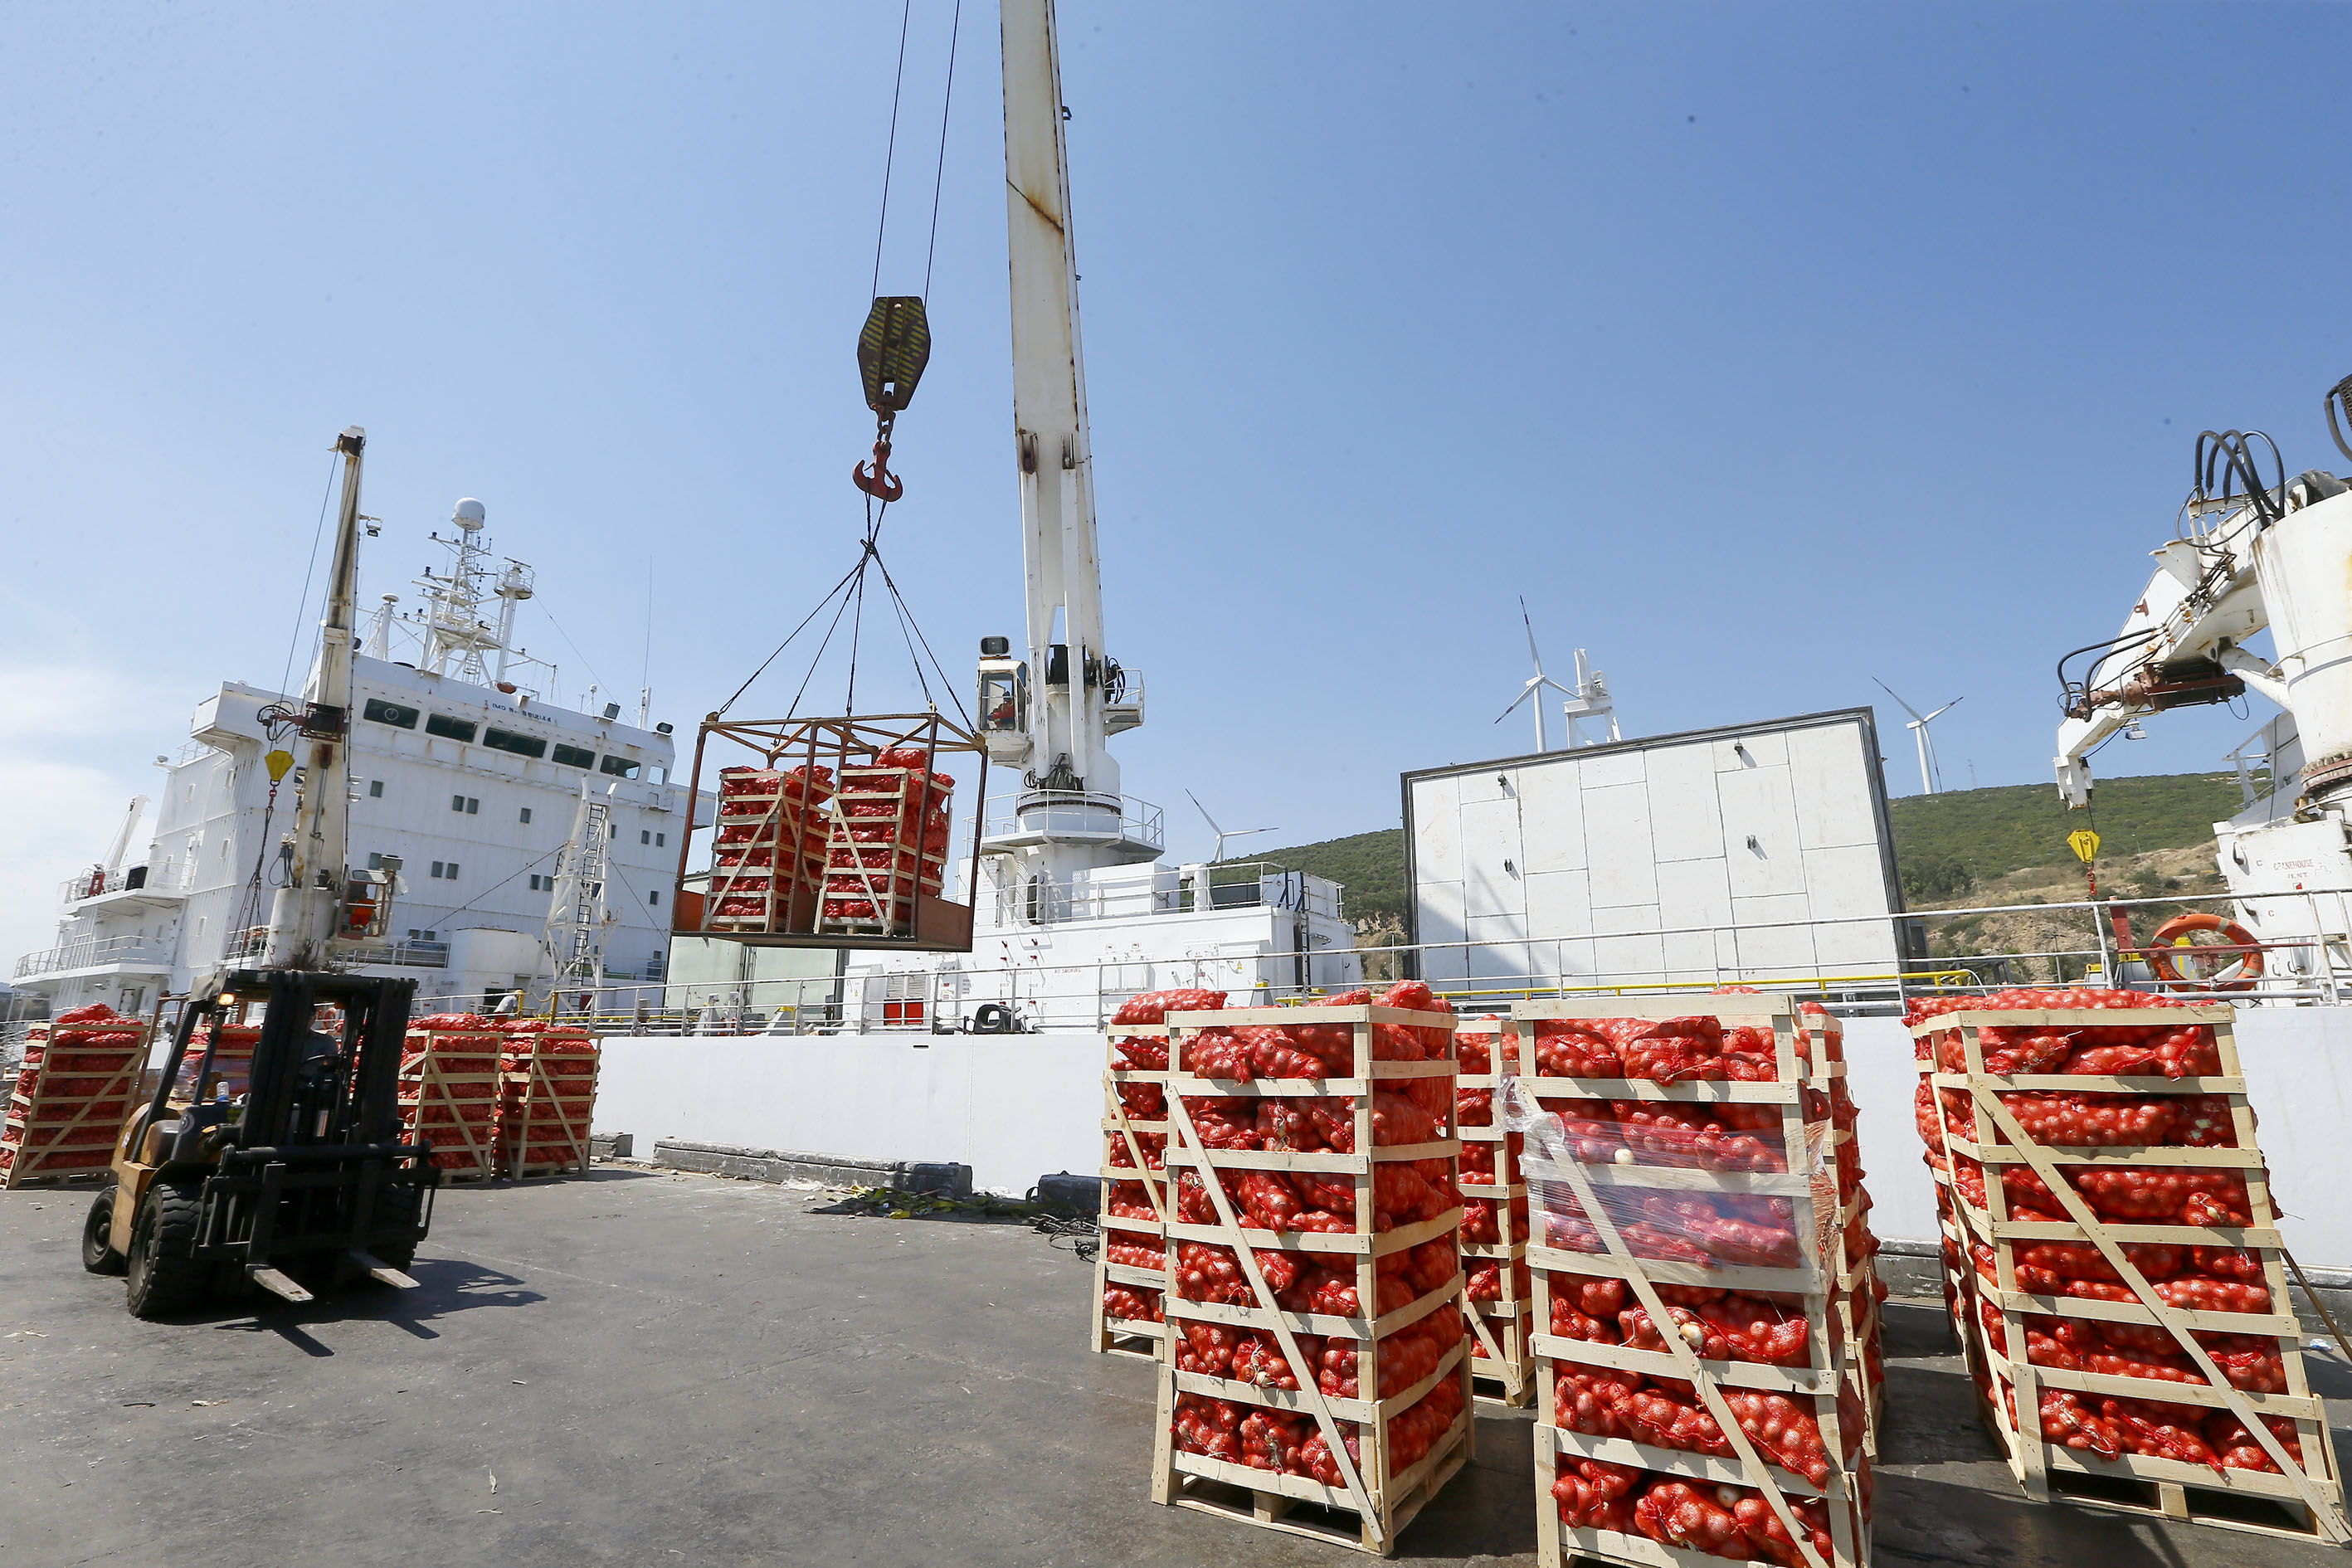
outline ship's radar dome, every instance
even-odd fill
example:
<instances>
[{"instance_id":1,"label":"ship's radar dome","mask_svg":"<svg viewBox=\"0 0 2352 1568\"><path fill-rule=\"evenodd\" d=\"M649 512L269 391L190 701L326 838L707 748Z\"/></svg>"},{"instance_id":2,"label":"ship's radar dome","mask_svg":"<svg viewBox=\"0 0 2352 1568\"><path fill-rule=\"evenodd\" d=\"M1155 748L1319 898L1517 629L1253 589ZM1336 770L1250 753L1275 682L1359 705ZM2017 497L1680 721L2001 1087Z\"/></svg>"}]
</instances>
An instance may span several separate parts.
<instances>
[{"instance_id":1,"label":"ship's radar dome","mask_svg":"<svg viewBox=\"0 0 2352 1568\"><path fill-rule=\"evenodd\" d=\"M453 510L452 521L460 529L469 532L480 530L486 523L486 507L477 499L466 498L458 500Z\"/></svg>"}]
</instances>

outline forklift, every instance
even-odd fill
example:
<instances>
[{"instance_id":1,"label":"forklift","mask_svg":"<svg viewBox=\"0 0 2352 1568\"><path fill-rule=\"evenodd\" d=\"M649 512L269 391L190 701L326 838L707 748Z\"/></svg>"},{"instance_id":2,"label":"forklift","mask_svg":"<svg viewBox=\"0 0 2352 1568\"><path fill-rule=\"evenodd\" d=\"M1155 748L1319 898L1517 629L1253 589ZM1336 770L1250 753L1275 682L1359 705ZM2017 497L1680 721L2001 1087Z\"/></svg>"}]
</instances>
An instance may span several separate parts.
<instances>
[{"instance_id":1,"label":"forklift","mask_svg":"<svg viewBox=\"0 0 2352 1568\"><path fill-rule=\"evenodd\" d=\"M143 1319L194 1309L216 1287L261 1287L296 1303L314 1299L286 1269L323 1264L329 1284L366 1277L407 1289L417 1283L404 1272L426 1230L440 1175L428 1143L402 1142L398 1070L415 986L413 978L358 975L343 968L385 934L399 879L396 856L368 870L348 865L349 734L362 430L352 426L334 441L344 463L338 533L317 658L301 700L268 703L256 714L273 747L263 757L273 796L290 773L297 796L290 830L257 858L255 879L275 887L267 929L236 938L226 966L201 978L183 1005L150 1098L125 1120L111 1158L114 1184L97 1194L84 1226L81 1261L92 1273L126 1275L128 1310ZM261 1018L248 1059L240 1033L257 1006ZM247 935L262 936L257 963L246 965Z\"/></svg>"},{"instance_id":2,"label":"forklift","mask_svg":"<svg viewBox=\"0 0 2352 1568\"><path fill-rule=\"evenodd\" d=\"M427 1229L439 1173L427 1145L400 1139L397 1074L415 982L325 972L238 970L207 980L183 1008L152 1100L128 1119L112 1157L115 1184L97 1194L83 1227L82 1263L93 1273L127 1275L126 1306L143 1319L193 1310L215 1290L257 1284L292 1302L314 1299L288 1271L322 1264L337 1286L365 1276L404 1289L417 1283L404 1272ZM262 1019L248 1065L222 1047L229 1027L256 1003ZM341 1023L331 1034L314 1026L323 1004L336 1008Z\"/></svg>"}]
</instances>

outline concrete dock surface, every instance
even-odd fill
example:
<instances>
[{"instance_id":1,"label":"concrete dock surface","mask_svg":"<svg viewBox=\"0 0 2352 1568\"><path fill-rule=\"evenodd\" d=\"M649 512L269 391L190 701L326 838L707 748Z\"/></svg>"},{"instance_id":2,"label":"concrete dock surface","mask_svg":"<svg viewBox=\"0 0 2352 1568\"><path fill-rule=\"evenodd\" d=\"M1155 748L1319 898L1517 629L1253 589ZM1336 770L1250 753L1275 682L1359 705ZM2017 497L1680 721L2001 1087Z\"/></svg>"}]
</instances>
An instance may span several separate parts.
<instances>
[{"instance_id":1,"label":"concrete dock surface","mask_svg":"<svg viewBox=\"0 0 2352 1568\"><path fill-rule=\"evenodd\" d=\"M0 1568L76 1565L566 1568L608 1563L937 1565L954 1568L1360 1564L1362 1553L1150 1502L1153 1369L1086 1350L1091 1266L1025 1225L822 1214L824 1194L604 1164L585 1177L522 1185L446 1188L410 1293L368 1285L297 1307L255 1297L169 1323L142 1323L123 1311L121 1281L84 1273L77 1252L89 1187L0 1192ZM1887 1425L1876 1484L1876 1558L1947 1568L2179 1568L2341 1562L2322 1545L2024 1500L1979 1423L1936 1306L1889 1307ZM1537 1535L1528 1415L1479 1407L1476 1458L1402 1536L1399 1563L1532 1564ZM2352 1422L2352 1372L2333 1352L2306 1358L2338 1429Z\"/></svg>"}]
</instances>

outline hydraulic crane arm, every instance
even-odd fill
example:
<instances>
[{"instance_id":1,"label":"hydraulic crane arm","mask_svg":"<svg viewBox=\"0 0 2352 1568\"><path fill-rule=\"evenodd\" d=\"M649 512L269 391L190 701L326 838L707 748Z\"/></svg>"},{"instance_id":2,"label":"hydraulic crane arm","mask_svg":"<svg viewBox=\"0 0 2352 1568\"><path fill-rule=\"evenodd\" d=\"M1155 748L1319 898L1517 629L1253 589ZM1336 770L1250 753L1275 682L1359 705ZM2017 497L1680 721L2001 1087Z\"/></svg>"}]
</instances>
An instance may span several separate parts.
<instances>
[{"instance_id":1,"label":"hydraulic crane arm","mask_svg":"<svg viewBox=\"0 0 2352 1568\"><path fill-rule=\"evenodd\" d=\"M2068 715L2058 729L2058 788L2070 807L2091 803L2091 752L2120 729L2149 712L2229 700L2250 688L2294 713L2294 688L2311 664L2299 626L2287 641L2295 643L2274 667L2246 651L2246 639L2270 627L2283 592L2292 600L2299 566L2290 564L2339 529L2345 485L2327 472L2310 470L2275 491L2238 504L2219 521L2156 550L2157 566L2116 637L2068 654L2058 668ZM2085 655L2092 660L2077 678L2067 674L2067 666ZM2327 621L2309 604L2298 612L2303 621Z\"/></svg>"},{"instance_id":2,"label":"hydraulic crane arm","mask_svg":"<svg viewBox=\"0 0 2352 1568\"><path fill-rule=\"evenodd\" d=\"M2170 542L2154 552L2157 567L2114 640L2071 653L2061 666L2068 712L2057 733L2056 779L2069 807L2087 805L2091 786L2088 754L2138 717L2176 707L2228 700L2250 686L2284 704L2285 689L2264 664L2240 646L2270 625L2252 545L2266 522L2257 509L2247 505L2231 513L2208 533ZM2067 674L2067 662L2086 655L2093 660L2078 678Z\"/></svg>"}]
</instances>

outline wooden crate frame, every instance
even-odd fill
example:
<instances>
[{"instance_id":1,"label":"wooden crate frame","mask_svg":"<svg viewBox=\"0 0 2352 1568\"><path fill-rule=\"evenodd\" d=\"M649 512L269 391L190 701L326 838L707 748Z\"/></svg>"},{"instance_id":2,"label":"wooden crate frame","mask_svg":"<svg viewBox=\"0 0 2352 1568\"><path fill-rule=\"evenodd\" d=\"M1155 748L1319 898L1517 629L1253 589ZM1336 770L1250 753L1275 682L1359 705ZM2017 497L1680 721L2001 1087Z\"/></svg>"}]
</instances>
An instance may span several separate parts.
<instances>
[{"instance_id":1,"label":"wooden crate frame","mask_svg":"<svg viewBox=\"0 0 2352 1568\"><path fill-rule=\"evenodd\" d=\"M512 1037L492 1030L409 1030L404 1044L419 1051L412 1062L405 1047L398 1076L404 1129L412 1140L432 1141L439 1128L425 1124L422 1113L429 1104L449 1110L457 1121L455 1130L470 1163L464 1166L440 1167L443 1180L452 1182L486 1181L498 1174L500 1160L499 1124L504 1082L500 1056ZM487 1099L461 1099L451 1092L453 1085L486 1083L491 1089ZM484 1106L478 1142L466 1122L462 1110L468 1106ZM447 1061L487 1058L486 1069L449 1069Z\"/></svg>"},{"instance_id":2,"label":"wooden crate frame","mask_svg":"<svg viewBox=\"0 0 2352 1568\"><path fill-rule=\"evenodd\" d=\"M1490 1072L1459 1074L1457 1089L1489 1089L1494 1104L1487 1125L1456 1125L1460 1142L1495 1144L1495 1183L1477 1183L1457 1178L1457 1186L1465 1199L1486 1199L1501 1203L1500 1243L1459 1242L1464 1258L1498 1263L1502 1294L1493 1300L1464 1300L1465 1333L1473 1342L1473 1386L1481 1401L1510 1409L1529 1405L1537 1396L1531 1353L1533 1286L1523 1295L1517 1279L1527 1252L1528 1190L1509 1151L1510 1134L1503 1123L1502 1094L1517 1041L1506 1017L1491 1015L1496 1039L1490 1053ZM1456 1040L1468 1025L1488 1021L1485 1016L1459 1020Z\"/></svg>"},{"instance_id":3,"label":"wooden crate frame","mask_svg":"<svg viewBox=\"0 0 2352 1568\"><path fill-rule=\"evenodd\" d=\"M27 1034L27 1051L37 1042L44 1049L30 1094L16 1090L13 1073L5 1120L6 1131L16 1135L15 1158L6 1173L0 1173L0 1190L106 1178L111 1171L111 1156L127 1115L140 1098L152 1034L148 1023L125 1018L121 1028L68 1024L65 1031L137 1035L136 1043L119 1046L50 1043L56 1026L37 1024ZM105 1083L97 1092L68 1098L45 1092L51 1078L101 1078ZM58 1170L43 1169L44 1164L63 1156L100 1155L98 1163ZM118 1100L123 1103L115 1113L93 1121L96 1108ZM95 1066L67 1065L72 1058L100 1058Z\"/></svg>"},{"instance_id":4,"label":"wooden crate frame","mask_svg":"<svg viewBox=\"0 0 2352 1568\"><path fill-rule=\"evenodd\" d=\"M1116 1054L1117 1043L1129 1038L1165 1038L1165 1024L1108 1026L1101 1126L1107 1149L1101 1164L1097 1225L1099 1241L1093 1297L1089 1306L1089 1344L1097 1353L1115 1353L1159 1361L1165 1323L1108 1318L1104 1301L1106 1289L1113 1283L1157 1291L1166 1306L1165 1216L1169 1195L1165 1171L1148 1168L1137 1136L1140 1134L1167 1134L1168 1121L1131 1118L1116 1090L1121 1083L1165 1085L1171 1072L1128 1068ZM1148 1237L1160 1247L1163 1262L1157 1271L1112 1262L1107 1253L1113 1231L1125 1236ZM1110 1213L1112 1184L1128 1181L1143 1186L1160 1219L1149 1221ZM1114 1147L1123 1143L1133 1163L1129 1166L1115 1166L1109 1158Z\"/></svg>"},{"instance_id":5,"label":"wooden crate frame","mask_svg":"<svg viewBox=\"0 0 2352 1568\"><path fill-rule=\"evenodd\" d=\"M1842 1205L1832 1217L1835 1234L1825 1237L1814 1194L1822 1180L1834 1194L1837 1176L1831 1140L1812 1141L1804 1113L1803 1091L1843 1076L1843 1064L1817 1045L1809 1064L1798 1047L1801 1015L1788 995L1719 995L1515 1003L1511 1018L1523 1084L1538 1096L1685 1103L1744 1103L1779 1106L1785 1173L1731 1173L1669 1166L1555 1164L1529 1153L1522 1168L1567 1185L1606 1250L1594 1254L1555 1248L1538 1237L1528 1247L1535 1294L1538 1405L1534 1451L1539 1568L1560 1568L1578 1556L1661 1568L1718 1568L1727 1560L1630 1535L1563 1522L1551 1491L1562 1457L1596 1458L1674 1477L1758 1489L1793 1541L1806 1568L1866 1568L1872 1533L1859 1500L1859 1467L1870 1463L1870 1422L1865 1418L1857 1468L1847 1467L1839 1394L1862 1375L1858 1341L1830 1329L1840 1279L1846 1271ZM1686 1285L1795 1295L1801 1299L1809 1328L1810 1364L1802 1369L1700 1357L1678 1334L1661 1333L1662 1352L1557 1337L1549 1332L1553 1274L1622 1279L1654 1325L1672 1321L1657 1285ZM1769 1026L1774 1036L1777 1073L1773 1083L1663 1083L1647 1079L1598 1079L1543 1074L1535 1052L1537 1024L1549 1020L1660 1019L1711 1016L1723 1025ZM1636 1258L1597 1194L1605 1185L1749 1194L1790 1198L1800 1262L1796 1267L1716 1266ZM1552 1388L1562 1365L1596 1366L1688 1381L1734 1452L1727 1458L1583 1434L1557 1425ZM1723 1400L1724 1386L1766 1389L1811 1404L1831 1468L1821 1487L1762 1457ZM1832 1542L1826 1562L1816 1552L1788 1500L1822 1498Z\"/></svg>"},{"instance_id":6,"label":"wooden crate frame","mask_svg":"<svg viewBox=\"0 0 2352 1568\"><path fill-rule=\"evenodd\" d=\"M1177 1246L1187 1241L1228 1247L1256 1298L1256 1305L1185 1301L1166 1290L1153 1468L1152 1499L1383 1556L1393 1553L1399 1534L1475 1454L1474 1395L1466 1339L1446 1349L1436 1369L1412 1386L1379 1399L1378 1345L1383 1337L1463 1297L1463 1275L1385 1314L1377 1315L1377 1260L1459 1231L1461 1208L1382 1233L1374 1231L1373 1167L1382 1162L1458 1157L1454 1103L1449 1093L1439 1140L1411 1145L1375 1146L1370 1118L1375 1087L1419 1078L1459 1076L1450 1051L1444 1061L1378 1061L1371 1047L1376 1025L1454 1030L1454 1016L1360 1004L1347 1006L1264 1007L1169 1015L1165 1028L1170 1039L1167 1247L1171 1280ZM1171 1427L1180 1393L1311 1415L1343 1478L1340 1488L1177 1450ZM1178 1070L1185 1038L1206 1031L1263 1026L1351 1025L1354 1058L1348 1078L1219 1080ZM1212 1150L1202 1144L1183 1098L1260 1099L1279 1096L1349 1100L1353 1105L1356 1152L1349 1153ZM1244 1226L1222 1174L1245 1169L1308 1172L1354 1179L1356 1231L1274 1232ZM1178 1370L1179 1320L1202 1321L1271 1332L1302 1385L1293 1392ZM1253 1253L1257 1247L1353 1258L1360 1315L1350 1317L1282 1310ZM1458 1380L1463 1406L1453 1426L1413 1465L1391 1472L1387 1426L1449 1377ZM1358 1399L1324 1395L1296 1341L1298 1332L1349 1337L1359 1344ZM1219 1218L1212 1226L1183 1223L1173 1209L1178 1176L1196 1169ZM1289 1516L1302 1502L1354 1518L1354 1529ZM1350 1458L1337 1423L1357 1423L1362 1462Z\"/></svg>"},{"instance_id":7,"label":"wooden crate frame","mask_svg":"<svg viewBox=\"0 0 2352 1568\"><path fill-rule=\"evenodd\" d=\"M520 1068L504 1069L505 1084L520 1084L522 1090L514 1109L518 1120L509 1125L507 1099L501 1092L497 1128L497 1145L501 1173L517 1180L587 1171L591 1163L590 1131L601 1068L601 1046L592 1035L533 1033L504 1036L509 1043L529 1038L531 1047ZM531 1145L560 1141L570 1147L569 1156L556 1160L529 1160ZM545 1052L541 1047L548 1037L589 1040L589 1051ZM559 1076L547 1070L550 1061L576 1062L588 1061L589 1072ZM570 1109L577 1104L576 1121ZM551 1121L555 1135L548 1136Z\"/></svg>"},{"instance_id":8,"label":"wooden crate frame","mask_svg":"<svg viewBox=\"0 0 2352 1568\"><path fill-rule=\"evenodd\" d=\"M2291 1309L2277 1219L2235 1042L2233 1008L2214 1006L2067 1010L1967 1010L1940 1015L1911 1027L1932 1049L1926 1067L1948 1175L1945 1192L1962 1258L1960 1301L1991 1300L2004 1321L1999 1345L1969 1310L1956 1327L1997 1388L2007 1378L2019 1414L2013 1418L1997 1396L1979 1404L2011 1468L2032 1500L2043 1502L2076 1476L2141 1484L2156 1494L2146 1505L2077 1493L2070 1500L2285 1538L2352 1544L2352 1531L2323 1402L2311 1394L2301 1359L2302 1332ZM2238 1418L2281 1472L2221 1470L2128 1453L2112 1460L2074 1451L2042 1436L2038 1410L2042 1387L2226 1410ZM2228 1103L2236 1147L2116 1146L2069 1149L2034 1142L1999 1097L2013 1091L2219 1096ZM2221 1073L2180 1079L2084 1074L1990 1074L1984 1068L1982 1028L2189 1026L2211 1027ZM2241 1227L2102 1221L2063 1174L2070 1168L2100 1166L2235 1171L2244 1178L2251 1224ZM2200 1385L2038 1366L2027 1355L2024 1318L2048 1316L2161 1326L2209 1382ZM2169 1307L2122 1249L2134 1242L2229 1247L2260 1255L2273 1310L2263 1314L2210 1312ZM2063 1240L2094 1246L2137 1300L2123 1303L2026 1294L2015 1279L2015 1245ZM2201 1331L2276 1340L2288 1388L2284 1394L2250 1394L2231 1385L2193 1335ZM2000 1170L2010 1163L2029 1166L2066 1212L2064 1222L2012 1221ZM2190 1506L2190 1492L2264 1498L2305 1517L2308 1529L2278 1528ZM1947 1089L1969 1095L1977 1136L1954 1132L1941 1099ZM1972 1205L1957 1182L1957 1159L1974 1159L1985 1174L1986 1206ZM2289 1417L2306 1463L2297 1466L2260 1415ZM1950 1072L1936 1058L1936 1035L1958 1033L1964 1070ZM1990 1246L1996 1257L1996 1283L1985 1286L1969 1254L1972 1242Z\"/></svg>"}]
</instances>

